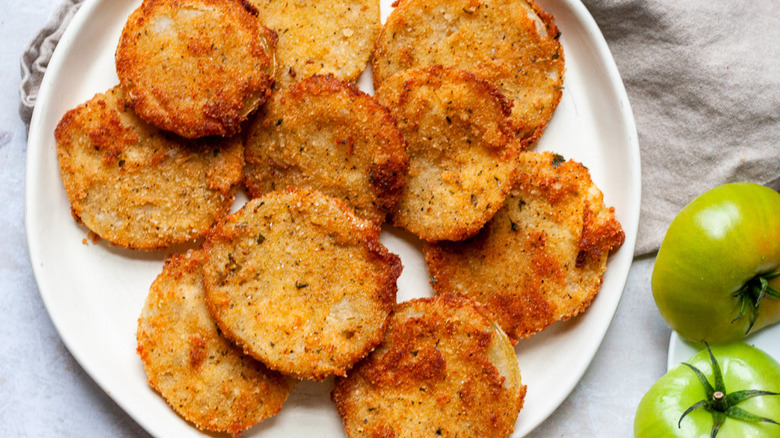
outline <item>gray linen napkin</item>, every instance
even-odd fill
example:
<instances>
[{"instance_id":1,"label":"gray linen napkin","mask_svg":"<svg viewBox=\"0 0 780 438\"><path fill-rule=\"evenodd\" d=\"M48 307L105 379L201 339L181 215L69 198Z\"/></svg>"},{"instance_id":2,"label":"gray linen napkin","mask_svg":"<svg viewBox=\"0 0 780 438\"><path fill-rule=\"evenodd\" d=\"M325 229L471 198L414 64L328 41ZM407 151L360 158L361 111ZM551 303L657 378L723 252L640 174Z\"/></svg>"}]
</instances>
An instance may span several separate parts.
<instances>
[{"instance_id":1,"label":"gray linen napkin","mask_svg":"<svg viewBox=\"0 0 780 438\"><path fill-rule=\"evenodd\" d=\"M737 181L759 182L780 190L780 33L780 3L776 0L757 0L746 2L727 0L583 0L600 27L613 54L626 87L637 124L642 164L642 200L639 231L635 255L646 254L657 250L668 226L675 214L697 195L718 184Z\"/></svg>"},{"instance_id":2,"label":"gray linen napkin","mask_svg":"<svg viewBox=\"0 0 780 438\"><path fill-rule=\"evenodd\" d=\"M66 28L84 0L65 0L56 11L48 23L40 31L22 55L21 66L20 103L19 112L22 120L29 126L30 121L40 85L52 54Z\"/></svg>"},{"instance_id":3,"label":"gray linen napkin","mask_svg":"<svg viewBox=\"0 0 780 438\"><path fill-rule=\"evenodd\" d=\"M735 181L754 181L780 190L780 35L780 3L775 0L755 0L747 3L727 0L583 0L605 36L623 78L637 123L642 161L642 201L639 232L635 255L649 254L657 250L669 223L677 212L697 195L718 184ZM52 19L32 42L22 58L22 71L20 116L29 124L39 85L51 55L67 24L83 0L65 0Z\"/></svg>"}]
</instances>

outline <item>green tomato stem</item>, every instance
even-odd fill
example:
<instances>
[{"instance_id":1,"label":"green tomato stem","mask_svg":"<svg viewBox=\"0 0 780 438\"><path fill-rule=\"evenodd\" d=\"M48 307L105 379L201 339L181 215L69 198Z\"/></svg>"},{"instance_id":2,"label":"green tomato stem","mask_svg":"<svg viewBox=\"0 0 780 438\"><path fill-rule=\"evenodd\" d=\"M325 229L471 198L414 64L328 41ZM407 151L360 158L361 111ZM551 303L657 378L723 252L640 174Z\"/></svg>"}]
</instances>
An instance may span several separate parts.
<instances>
[{"instance_id":1,"label":"green tomato stem","mask_svg":"<svg viewBox=\"0 0 780 438\"><path fill-rule=\"evenodd\" d=\"M756 423L761 422L780 424L774 420L768 418L755 415L736 406L743 401L757 396L775 396L780 394L761 390L742 390L727 394L720 367L709 346L705 343L710 356L712 373L715 381L714 387L700 370L692 365L685 363L697 376L704 390L706 397L689 407L681 416L678 422L679 429L683 419L691 412L702 407L711 413L713 421L710 437L715 438L721 427L728 418L736 420ZM775 279L780 274L773 274Z\"/></svg>"},{"instance_id":2,"label":"green tomato stem","mask_svg":"<svg viewBox=\"0 0 780 438\"><path fill-rule=\"evenodd\" d=\"M741 300L741 309L739 314L732 322L739 320L747 314L749 317L749 325L745 334L749 334L758 318L759 314L759 306L762 300L767 297L775 299L780 299L780 292L769 286L769 281L780 276L780 271L774 271L776 272L758 274L746 282L738 291L734 293L734 297Z\"/></svg>"},{"instance_id":3,"label":"green tomato stem","mask_svg":"<svg viewBox=\"0 0 780 438\"><path fill-rule=\"evenodd\" d=\"M721 412L726 412L729 406L728 406L725 393L721 391L715 391L712 396L711 401L711 407L715 410Z\"/></svg>"}]
</instances>

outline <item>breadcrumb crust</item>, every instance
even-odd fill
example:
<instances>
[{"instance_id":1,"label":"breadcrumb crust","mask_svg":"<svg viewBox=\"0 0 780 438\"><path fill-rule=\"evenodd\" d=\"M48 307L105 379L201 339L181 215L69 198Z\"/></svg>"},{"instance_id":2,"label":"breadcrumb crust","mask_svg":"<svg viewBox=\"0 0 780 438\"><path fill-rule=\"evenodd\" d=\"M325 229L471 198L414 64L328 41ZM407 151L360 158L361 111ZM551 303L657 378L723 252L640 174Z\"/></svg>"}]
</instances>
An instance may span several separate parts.
<instances>
[{"instance_id":1,"label":"breadcrumb crust","mask_svg":"<svg viewBox=\"0 0 780 438\"><path fill-rule=\"evenodd\" d=\"M141 118L161 128L187 138L196 138L215 135L230 136L238 133L241 123L265 101L270 93L275 69L274 54L277 39L274 32L264 27L257 18L257 11L244 1L234 0L146 0L130 15L123 29L116 52L116 68L120 83L127 93L131 104Z\"/></svg>"},{"instance_id":2,"label":"breadcrumb crust","mask_svg":"<svg viewBox=\"0 0 780 438\"><path fill-rule=\"evenodd\" d=\"M316 190L341 200L354 209L357 215L378 225L383 223L388 212L394 210L400 199L405 182L408 160L405 141L388 111L371 96L331 76L316 75L275 93L253 122L248 131L245 150L246 162L244 182L251 197L255 197L291 186Z\"/></svg>"},{"instance_id":3,"label":"breadcrumb crust","mask_svg":"<svg viewBox=\"0 0 780 438\"><path fill-rule=\"evenodd\" d=\"M380 229L370 222L357 217L341 202L314 191L291 188L283 192L274 192L249 201L237 212L227 217L210 232L203 246L207 258L204 265L206 297L209 307L223 333L270 368L301 379L321 380L330 375L342 375L376 346L384 333L388 316L396 299L397 288L396 281L402 269L399 257L389 252L378 240Z\"/></svg>"},{"instance_id":4,"label":"breadcrumb crust","mask_svg":"<svg viewBox=\"0 0 780 438\"><path fill-rule=\"evenodd\" d=\"M346 378L338 378L331 396L344 423L348 437L415 437L432 436L455 437L507 437L512 431L525 397L526 388L521 382L519 365L514 350L506 336L492 320L489 311L470 299L455 295L444 295L433 298L414 299L397 305L382 343L371 355L357 365Z\"/></svg>"},{"instance_id":5,"label":"breadcrumb crust","mask_svg":"<svg viewBox=\"0 0 780 438\"><path fill-rule=\"evenodd\" d=\"M391 76L407 69L440 64L457 67L470 71L495 85L514 103L511 118L517 136L526 146L534 142L541 136L561 98L564 72L564 53L558 40L559 33L552 16L546 13L531 0L399 0L380 32L372 58L373 79L376 90Z\"/></svg>"},{"instance_id":6,"label":"breadcrumb crust","mask_svg":"<svg viewBox=\"0 0 780 438\"><path fill-rule=\"evenodd\" d=\"M511 105L498 89L471 73L459 69L433 66L428 68L411 69L390 78L376 91L378 101L389 109L406 141L410 164L406 184L399 205L392 215L393 224L408 230L426 241L461 240L475 234L500 207L511 186L520 145L513 137L509 119Z\"/></svg>"},{"instance_id":7,"label":"breadcrumb crust","mask_svg":"<svg viewBox=\"0 0 780 438\"><path fill-rule=\"evenodd\" d=\"M141 120L130 108L122 88L118 86L96 96L66 113L57 125L55 132L60 170L74 219L111 244L127 248L147 250L160 249L199 238L219 219L228 213L234 198L234 192L241 180L244 162L242 145L239 138L220 139L212 138L188 141L165 133Z\"/></svg>"},{"instance_id":8,"label":"breadcrumb crust","mask_svg":"<svg viewBox=\"0 0 780 438\"><path fill-rule=\"evenodd\" d=\"M568 319L582 312L588 307L600 288L609 253L620 247L624 240L624 233L614 214L614 208L605 206L601 192L592 181L587 169L578 163L549 152L525 152L521 154L518 178L503 207L477 236L467 242L431 244L423 248L433 287L437 294L460 293L470 297L485 305L496 315L498 322L513 342L541 331L556 321Z\"/></svg>"},{"instance_id":9,"label":"breadcrumb crust","mask_svg":"<svg viewBox=\"0 0 780 438\"><path fill-rule=\"evenodd\" d=\"M162 271L152 284L138 322L137 351L144 365L149 384L162 395L170 407L201 430L224 431L236 436L246 429L265 419L278 413L293 388L295 381L268 369L260 363L248 356L222 336L209 312L206 304L202 281L202 253L195 251L184 254L175 254L167 258Z\"/></svg>"},{"instance_id":10,"label":"breadcrumb crust","mask_svg":"<svg viewBox=\"0 0 780 438\"><path fill-rule=\"evenodd\" d=\"M351 82L355 81L366 67L380 28L380 0L322 0L305 2L282 0L247 0L257 8L260 20L278 35L278 42L276 54L277 66L275 78L277 88L283 88L308 77L318 74L323 75L332 74L339 79Z\"/></svg>"}]
</instances>

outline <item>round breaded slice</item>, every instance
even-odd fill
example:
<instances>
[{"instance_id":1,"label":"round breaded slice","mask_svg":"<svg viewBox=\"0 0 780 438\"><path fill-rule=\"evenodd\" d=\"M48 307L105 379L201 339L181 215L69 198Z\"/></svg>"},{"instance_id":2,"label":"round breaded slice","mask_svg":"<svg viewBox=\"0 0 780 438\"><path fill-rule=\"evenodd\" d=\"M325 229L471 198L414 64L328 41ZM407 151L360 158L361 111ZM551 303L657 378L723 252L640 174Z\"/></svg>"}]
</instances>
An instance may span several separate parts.
<instances>
[{"instance_id":1,"label":"round breaded slice","mask_svg":"<svg viewBox=\"0 0 780 438\"><path fill-rule=\"evenodd\" d=\"M462 240L476 233L500 207L511 186L516 167L516 157L519 152L519 144L513 136L508 119L510 105L496 88L471 73L459 69L435 66L408 70L388 79L375 93L380 103L389 109L406 141L409 158L409 168L406 184L399 205L392 215L393 223L410 231L426 241Z\"/></svg>"},{"instance_id":2,"label":"round breaded slice","mask_svg":"<svg viewBox=\"0 0 780 438\"><path fill-rule=\"evenodd\" d=\"M278 34L276 82L277 87L286 87L298 81L315 74L331 74L340 79L347 81L353 81L357 79L367 64L380 28L380 0L323 0L306 2L279 0L248 0L257 8L261 21Z\"/></svg>"},{"instance_id":3,"label":"round breaded slice","mask_svg":"<svg viewBox=\"0 0 780 438\"><path fill-rule=\"evenodd\" d=\"M241 123L267 99L273 83L276 35L260 23L255 9L243 0L145 0L129 17L123 29L115 55L117 73L134 109L143 120L187 138L195 138L213 135L228 136L238 133Z\"/></svg>"},{"instance_id":4,"label":"round breaded slice","mask_svg":"<svg viewBox=\"0 0 780 438\"><path fill-rule=\"evenodd\" d=\"M118 86L95 96L87 102L67 112L60 121L55 131L60 170L74 218L100 237L115 245L133 249L159 249L198 238L220 218L228 213L241 178L244 161L241 138L188 140L171 136L144 122L130 109L122 89Z\"/></svg>"},{"instance_id":5,"label":"round breaded slice","mask_svg":"<svg viewBox=\"0 0 780 438\"><path fill-rule=\"evenodd\" d=\"M408 165L405 142L388 111L376 102L373 97L331 76L316 75L275 93L251 125L245 146L245 184L251 197L257 197L269 192L290 186L313 189L342 200L354 209L357 215L379 225L383 222L387 213L395 208L400 198Z\"/></svg>"},{"instance_id":6,"label":"round breaded slice","mask_svg":"<svg viewBox=\"0 0 780 438\"><path fill-rule=\"evenodd\" d=\"M235 435L278 412L294 386L295 381L268 369L259 362L248 356L222 336L208 310L202 282L201 254L195 250L184 254L176 254L167 258L161 274L153 281L138 322L137 351L143 362L149 384L162 395L173 410L202 430L225 432Z\"/></svg>"},{"instance_id":7,"label":"round breaded slice","mask_svg":"<svg viewBox=\"0 0 780 438\"><path fill-rule=\"evenodd\" d=\"M523 152L520 158L519 176L503 207L476 237L466 242L425 245L424 252L436 294L461 293L486 305L513 342L541 331L556 321L567 319L585 311L599 290L609 254L623 243L624 233L614 214L614 208L605 206L601 192L592 181L588 170L580 164L549 152Z\"/></svg>"},{"instance_id":8,"label":"round breaded slice","mask_svg":"<svg viewBox=\"0 0 780 438\"><path fill-rule=\"evenodd\" d=\"M251 200L213 229L202 247L208 256L204 265L206 296L212 313L225 334L270 368L298 378L320 380L330 375L342 375L376 346L384 333L388 316L395 301L397 291L396 280L402 270L400 260L379 242L379 227L354 215L343 203L315 191L291 189Z\"/></svg>"},{"instance_id":9,"label":"round breaded slice","mask_svg":"<svg viewBox=\"0 0 780 438\"><path fill-rule=\"evenodd\" d=\"M387 20L378 38L372 60L372 67L375 89L394 74L411 68L439 64L458 67L472 72L494 84L513 102L511 119L517 136L526 146L541 136L561 98L564 73L564 59L562 47L558 40L559 33L552 16L544 12L531 0L399 0Z\"/></svg>"},{"instance_id":10,"label":"round breaded slice","mask_svg":"<svg viewBox=\"0 0 780 438\"><path fill-rule=\"evenodd\" d=\"M400 303L394 311L386 334L380 346L368 357L356 365L346 378L338 378L331 396L344 423L347 436L351 438L364 437L506 437L510 435L524 402L526 387L522 384L517 357L507 337L489 316L489 312L472 300L458 295L444 295L433 298L422 298Z\"/></svg>"}]
</instances>

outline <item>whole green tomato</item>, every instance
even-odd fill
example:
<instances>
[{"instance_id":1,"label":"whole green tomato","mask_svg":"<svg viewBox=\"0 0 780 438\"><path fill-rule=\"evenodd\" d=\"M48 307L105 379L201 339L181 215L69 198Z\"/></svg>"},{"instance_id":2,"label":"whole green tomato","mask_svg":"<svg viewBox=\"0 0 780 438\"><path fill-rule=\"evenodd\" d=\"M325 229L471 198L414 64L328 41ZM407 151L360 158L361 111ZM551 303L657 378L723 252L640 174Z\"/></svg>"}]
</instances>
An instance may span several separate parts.
<instances>
[{"instance_id":1,"label":"whole green tomato","mask_svg":"<svg viewBox=\"0 0 780 438\"><path fill-rule=\"evenodd\" d=\"M689 340L714 344L741 340L750 332L780 321L780 276L780 193L761 185L750 183L732 183L718 186L702 194L681 210L671 223L658 252L652 274L651 285L657 308L670 327Z\"/></svg>"},{"instance_id":2,"label":"whole green tomato","mask_svg":"<svg viewBox=\"0 0 780 438\"><path fill-rule=\"evenodd\" d=\"M770 356L761 350L743 343L737 342L707 348L694 355L689 361L672 369L651 386L639 403L634 421L635 438L675 437L679 438L720 437L759 438L780 437L780 403L780 364Z\"/></svg>"}]
</instances>

